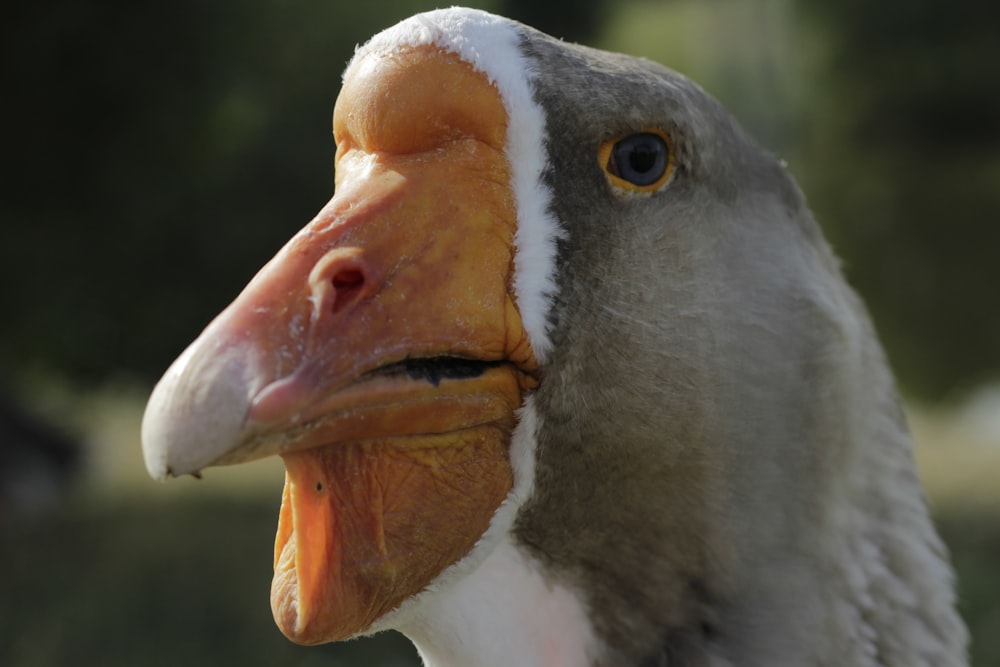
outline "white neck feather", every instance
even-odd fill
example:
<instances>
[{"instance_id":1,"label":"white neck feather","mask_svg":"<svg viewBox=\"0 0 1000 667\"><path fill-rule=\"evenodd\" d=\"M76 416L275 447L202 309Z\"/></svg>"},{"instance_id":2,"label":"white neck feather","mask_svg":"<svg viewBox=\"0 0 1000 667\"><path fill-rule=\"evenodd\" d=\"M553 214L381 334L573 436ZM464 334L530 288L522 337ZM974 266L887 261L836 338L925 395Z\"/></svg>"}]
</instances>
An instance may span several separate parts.
<instances>
[{"instance_id":1,"label":"white neck feather","mask_svg":"<svg viewBox=\"0 0 1000 667\"><path fill-rule=\"evenodd\" d=\"M585 667L592 664L592 654L598 646L583 603L573 591L545 578L537 562L505 538L475 571L426 598L418 614L414 614L400 630L413 641L427 667L511 667Z\"/></svg>"}]
</instances>

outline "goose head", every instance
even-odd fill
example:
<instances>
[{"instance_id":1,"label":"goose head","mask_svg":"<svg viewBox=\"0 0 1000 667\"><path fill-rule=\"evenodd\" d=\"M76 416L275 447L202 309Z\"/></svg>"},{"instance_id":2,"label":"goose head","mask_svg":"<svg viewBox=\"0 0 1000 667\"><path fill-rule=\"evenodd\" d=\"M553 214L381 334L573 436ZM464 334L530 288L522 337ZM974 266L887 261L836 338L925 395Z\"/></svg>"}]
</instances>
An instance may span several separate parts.
<instances>
[{"instance_id":1,"label":"goose head","mask_svg":"<svg viewBox=\"0 0 1000 667\"><path fill-rule=\"evenodd\" d=\"M925 507L891 377L867 316L783 165L760 148L716 101L687 79L652 62L557 41L526 26L478 11L451 9L418 15L372 38L349 63L335 111L337 193L170 367L151 395L142 430L146 466L156 479L271 455L283 457L287 472L276 542L272 605L278 627L294 641L319 644L396 627L412 638L428 665L963 665L966 633L954 610L950 567Z\"/></svg>"}]
</instances>

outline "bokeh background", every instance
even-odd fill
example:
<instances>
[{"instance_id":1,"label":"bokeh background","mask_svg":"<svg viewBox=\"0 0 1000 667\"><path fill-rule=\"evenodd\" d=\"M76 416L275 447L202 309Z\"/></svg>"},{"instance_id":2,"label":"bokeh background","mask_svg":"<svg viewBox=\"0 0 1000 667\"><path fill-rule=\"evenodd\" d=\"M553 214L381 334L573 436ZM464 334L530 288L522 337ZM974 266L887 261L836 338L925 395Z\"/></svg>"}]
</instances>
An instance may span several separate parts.
<instances>
[{"instance_id":1,"label":"bokeh background","mask_svg":"<svg viewBox=\"0 0 1000 667\"><path fill-rule=\"evenodd\" d=\"M0 225L0 664L19 667L67 665L416 665L415 655L399 635L310 649L291 646L273 626L267 602L272 545L282 478L281 463L265 462L162 485L144 477L138 435L141 410L152 384L168 364L264 263L332 194L330 116L343 67L356 45L386 26L433 5L415 0L322 1L318 0L50 0L6 9L0 27L2 58ZM847 275L868 303L899 377L934 513L959 570L961 609L974 633L973 665L1000 667L1000 4L986 0L842 0L830 4L795 0L498 0L472 4L519 19L565 39L649 57L689 75L723 101L763 144L786 160L843 260Z\"/></svg>"}]
</instances>

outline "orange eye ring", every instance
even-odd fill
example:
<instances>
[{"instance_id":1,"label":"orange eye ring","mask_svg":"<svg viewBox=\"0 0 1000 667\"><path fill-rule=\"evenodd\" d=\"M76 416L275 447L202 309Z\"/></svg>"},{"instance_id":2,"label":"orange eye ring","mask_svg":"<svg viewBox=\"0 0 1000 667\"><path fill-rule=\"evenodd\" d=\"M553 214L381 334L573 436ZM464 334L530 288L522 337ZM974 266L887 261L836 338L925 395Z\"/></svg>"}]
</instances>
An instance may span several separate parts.
<instances>
[{"instance_id":1,"label":"orange eye ring","mask_svg":"<svg viewBox=\"0 0 1000 667\"><path fill-rule=\"evenodd\" d=\"M602 142L598 152L598 160L610 183L618 189L628 192L653 192L660 189L669 181L675 166L675 153L672 141L666 133L658 129L650 129L641 132L622 136Z\"/></svg>"}]
</instances>

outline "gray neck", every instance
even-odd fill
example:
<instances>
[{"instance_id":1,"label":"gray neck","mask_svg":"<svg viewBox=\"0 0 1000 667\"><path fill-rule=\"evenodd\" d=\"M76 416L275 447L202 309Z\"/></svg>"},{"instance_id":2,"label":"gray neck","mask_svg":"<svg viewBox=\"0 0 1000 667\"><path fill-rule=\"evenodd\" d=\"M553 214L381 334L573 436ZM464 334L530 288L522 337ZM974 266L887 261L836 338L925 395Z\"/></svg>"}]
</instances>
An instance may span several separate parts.
<instances>
[{"instance_id":1,"label":"gray neck","mask_svg":"<svg viewBox=\"0 0 1000 667\"><path fill-rule=\"evenodd\" d=\"M533 33L522 48L541 63L533 91L547 118L549 168L544 177L565 236L560 242L556 299L551 316L552 351L535 396L538 416L535 491L516 516L513 537L554 575L579 590L602 645L596 665L686 665L896 667L963 665L966 633L954 610L950 569L927 514L891 377L867 315L848 285L794 183L778 162L760 150L717 103L683 77L647 62L572 46ZM622 197L612 192L593 159L600 141L653 126L672 132L678 168L667 188L650 196Z\"/></svg>"},{"instance_id":2,"label":"gray neck","mask_svg":"<svg viewBox=\"0 0 1000 667\"><path fill-rule=\"evenodd\" d=\"M545 378L535 400L544 419L538 430L536 492L517 518L515 538L549 568L577 584L591 610L591 619L606 649L599 665L816 665L887 666L964 664L965 630L954 612L950 574L943 548L928 518L892 381L867 319L850 292L832 272L828 277L835 289L817 290L790 322L767 318L778 329L810 320L795 337L760 335L714 323L682 325L690 345L682 352L649 349L644 330L672 326L662 322L627 325L608 307L587 312L588 332L616 332L614 336L583 334L571 345L559 345L551 365L562 370ZM602 381L602 377L631 377L623 386Z\"/></svg>"}]
</instances>

